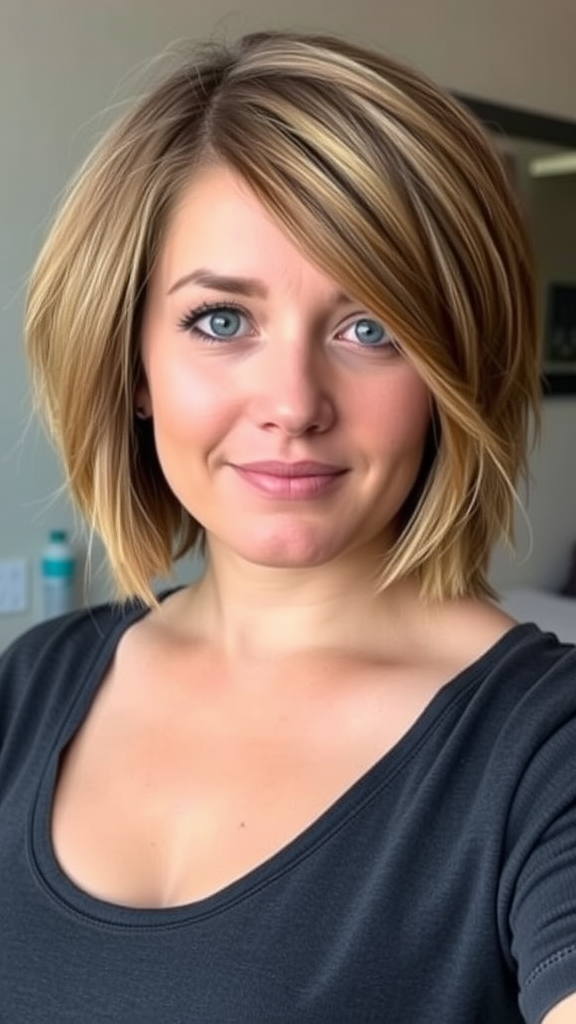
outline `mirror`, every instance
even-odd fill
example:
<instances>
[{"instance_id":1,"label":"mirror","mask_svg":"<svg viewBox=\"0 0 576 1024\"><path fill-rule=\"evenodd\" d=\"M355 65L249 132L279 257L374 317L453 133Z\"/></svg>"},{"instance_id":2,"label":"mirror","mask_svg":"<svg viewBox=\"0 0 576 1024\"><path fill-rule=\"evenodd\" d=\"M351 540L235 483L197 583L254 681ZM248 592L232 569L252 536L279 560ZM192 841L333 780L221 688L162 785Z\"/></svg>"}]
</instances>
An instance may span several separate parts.
<instances>
[{"instance_id":1,"label":"mirror","mask_svg":"<svg viewBox=\"0 0 576 1024\"><path fill-rule=\"evenodd\" d=\"M540 293L543 385L545 394L576 394L576 122L553 118L516 108L495 104L461 94L456 97L482 120L493 135L520 195L535 251Z\"/></svg>"}]
</instances>

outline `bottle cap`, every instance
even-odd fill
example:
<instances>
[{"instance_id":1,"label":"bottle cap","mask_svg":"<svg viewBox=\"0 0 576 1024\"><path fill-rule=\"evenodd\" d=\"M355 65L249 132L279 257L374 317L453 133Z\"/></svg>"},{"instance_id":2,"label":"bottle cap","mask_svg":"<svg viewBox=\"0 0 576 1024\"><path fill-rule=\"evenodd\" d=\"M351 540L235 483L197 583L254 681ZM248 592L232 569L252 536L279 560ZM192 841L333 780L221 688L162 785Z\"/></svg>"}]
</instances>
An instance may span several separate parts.
<instances>
[{"instance_id":1,"label":"bottle cap","mask_svg":"<svg viewBox=\"0 0 576 1024\"><path fill-rule=\"evenodd\" d=\"M67 535L66 531L58 529L49 531L49 538L50 542L61 543L67 541Z\"/></svg>"}]
</instances>

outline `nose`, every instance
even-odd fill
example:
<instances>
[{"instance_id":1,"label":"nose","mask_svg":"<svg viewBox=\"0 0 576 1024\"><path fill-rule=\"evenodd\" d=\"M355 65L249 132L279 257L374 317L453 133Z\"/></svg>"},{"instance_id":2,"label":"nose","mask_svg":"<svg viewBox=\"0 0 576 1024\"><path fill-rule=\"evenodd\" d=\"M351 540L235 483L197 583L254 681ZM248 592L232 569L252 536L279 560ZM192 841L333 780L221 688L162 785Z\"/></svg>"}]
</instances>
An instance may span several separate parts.
<instances>
[{"instance_id":1,"label":"nose","mask_svg":"<svg viewBox=\"0 0 576 1024\"><path fill-rule=\"evenodd\" d=\"M254 400L254 412L261 429L278 432L293 437L325 432L331 428L336 418L336 403L330 381L330 373L322 353L313 351L312 346L296 343L292 338L292 343L271 345L261 357Z\"/></svg>"}]
</instances>

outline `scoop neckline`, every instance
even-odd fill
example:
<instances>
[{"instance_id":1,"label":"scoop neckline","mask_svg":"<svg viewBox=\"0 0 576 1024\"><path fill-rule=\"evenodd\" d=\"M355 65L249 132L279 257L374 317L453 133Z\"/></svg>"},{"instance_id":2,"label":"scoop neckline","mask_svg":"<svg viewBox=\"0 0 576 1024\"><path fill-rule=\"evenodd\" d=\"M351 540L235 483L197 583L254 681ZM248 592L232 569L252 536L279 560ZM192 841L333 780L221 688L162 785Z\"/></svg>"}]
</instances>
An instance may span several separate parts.
<instances>
[{"instance_id":1,"label":"scoop neckline","mask_svg":"<svg viewBox=\"0 0 576 1024\"><path fill-rule=\"evenodd\" d=\"M138 608L116 623L97 648L95 655L88 664L45 762L30 813L28 833L28 853L35 876L50 898L71 913L102 927L142 930L174 928L202 920L225 911L255 893L298 864L360 812L418 751L430 733L457 700L462 699L482 674L525 633L539 630L533 623L516 623L479 657L442 685L409 728L392 747L383 754L325 808L316 818L269 856L215 892L188 903L167 907L137 907L109 901L91 894L75 883L59 864L52 844L52 805L60 759L64 750L85 719L99 685L125 631L148 612L148 608Z\"/></svg>"}]
</instances>

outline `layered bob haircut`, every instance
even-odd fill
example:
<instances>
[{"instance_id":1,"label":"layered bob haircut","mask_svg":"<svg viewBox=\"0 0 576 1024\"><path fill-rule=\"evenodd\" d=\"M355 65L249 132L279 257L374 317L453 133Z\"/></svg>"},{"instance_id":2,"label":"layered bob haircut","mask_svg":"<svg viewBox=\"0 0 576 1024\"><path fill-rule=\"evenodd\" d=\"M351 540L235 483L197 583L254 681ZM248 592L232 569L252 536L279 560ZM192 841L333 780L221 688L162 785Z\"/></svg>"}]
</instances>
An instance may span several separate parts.
<instances>
[{"instance_id":1,"label":"layered bob haircut","mask_svg":"<svg viewBox=\"0 0 576 1024\"><path fill-rule=\"evenodd\" d=\"M388 327L431 391L433 422L420 479L407 504L397 544L383 556L380 588L412 572L418 575L424 599L492 594L485 571L494 541L511 540L517 478L526 472L526 446L531 424L538 421L539 392L538 347L532 261L520 211L499 158L482 127L459 104L420 75L373 52L333 38L280 33L249 34L234 45L201 47L106 134L73 183L33 271L28 297L26 335L36 394L63 459L71 492L89 524L104 540L120 596L155 604L151 581L170 572L173 559L195 546L203 530L168 488L155 452L152 426L135 418L134 395L141 374L139 334L148 283L173 210L201 164L222 163L240 174L269 213L302 252Z\"/></svg>"}]
</instances>

